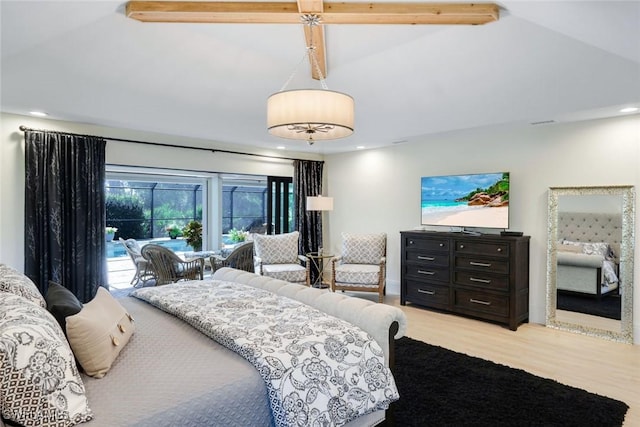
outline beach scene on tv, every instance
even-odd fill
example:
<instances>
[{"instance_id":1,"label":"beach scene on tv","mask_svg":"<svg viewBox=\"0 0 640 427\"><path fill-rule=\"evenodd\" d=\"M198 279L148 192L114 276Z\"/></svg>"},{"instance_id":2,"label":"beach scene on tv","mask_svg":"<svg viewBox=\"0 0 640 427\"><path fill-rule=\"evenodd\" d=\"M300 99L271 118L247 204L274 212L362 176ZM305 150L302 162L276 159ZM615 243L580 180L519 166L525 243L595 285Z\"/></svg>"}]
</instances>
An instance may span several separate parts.
<instances>
[{"instance_id":1,"label":"beach scene on tv","mask_svg":"<svg viewBox=\"0 0 640 427\"><path fill-rule=\"evenodd\" d=\"M430 225L460 227L495 228L508 228L509 183L509 173L489 173L485 174L477 174L423 177L421 179L421 203L422 225Z\"/></svg>"}]
</instances>

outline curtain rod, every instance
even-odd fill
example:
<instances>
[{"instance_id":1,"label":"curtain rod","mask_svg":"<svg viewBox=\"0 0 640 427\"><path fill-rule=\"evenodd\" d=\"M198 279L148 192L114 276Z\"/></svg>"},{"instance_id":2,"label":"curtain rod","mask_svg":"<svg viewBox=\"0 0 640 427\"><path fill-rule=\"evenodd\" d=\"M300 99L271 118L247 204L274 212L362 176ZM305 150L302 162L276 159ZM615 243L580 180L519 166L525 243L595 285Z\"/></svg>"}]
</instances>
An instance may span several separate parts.
<instances>
[{"instance_id":1,"label":"curtain rod","mask_svg":"<svg viewBox=\"0 0 640 427\"><path fill-rule=\"evenodd\" d=\"M34 129L23 125L20 125L19 130L24 132L29 131L33 131L55 133L86 137L96 137L111 141L125 142L139 144L183 149L187 149L203 151L208 151L214 154L217 152L221 153L268 158L282 160L305 160L301 159L287 157L266 155L227 150L190 146L185 146L173 144L152 142L118 138L114 138L94 135L73 133L69 132L38 129ZM324 161L320 161L319 162L324 163Z\"/></svg>"}]
</instances>

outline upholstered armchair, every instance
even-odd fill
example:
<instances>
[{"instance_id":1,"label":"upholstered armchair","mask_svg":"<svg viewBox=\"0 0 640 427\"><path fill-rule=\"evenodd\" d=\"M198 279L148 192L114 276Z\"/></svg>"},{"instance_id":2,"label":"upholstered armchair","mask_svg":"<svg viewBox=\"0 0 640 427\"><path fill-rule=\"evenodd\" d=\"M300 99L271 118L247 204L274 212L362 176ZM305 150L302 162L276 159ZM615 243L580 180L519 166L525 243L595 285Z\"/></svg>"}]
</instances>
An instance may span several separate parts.
<instances>
[{"instance_id":1,"label":"upholstered armchair","mask_svg":"<svg viewBox=\"0 0 640 427\"><path fill-rule=\"evenodd\" d=\"M254 272L254 266L253 255L254 245L253 241L238 243L227 256L217 255L210 256L211 271L212 275L217 269L224 267L229 267L250 272Z\"/></svg>"},{"instance_id":2,"label":"upholstered armchair","mask_svg":"<svg viewBox=\"0 0 640 427\"><path fill-rule=\"evenodd\" d=\"M379 293L379 302L382 303L386 284L386 234L382 233L376 234L362 234L342 233L342 248L341 255L331 259L331 290L374 292Z\"/></svg>"},{"instance_id":3,"label":"upholstered armchair","mask_svg":"<svg viewBox=\"0 0 640 427\"><path fill-rule=\"evenodd\" d=\"M182 280L203 280L204 258L200 257L186 261L182 259L173 251L163 246L155 244L148 244L142 247L141 254L151 265L153 269L156 281L156 285L162 285L175 282Z\"/></svg>"},{"instance_id":4,"label":"upholstered armchair","mask_svg":"<svg viewBox=\"0 0 640 427\"><path fill-rule=\"evenodd\" d=\"M255 272L261 275L272 277L294 283L304 284L308 286L310 283L310 264L309 259L305 256L298 254L299 231L294 232L274 235L253 234Z\"/></svg>"}]
</instances>

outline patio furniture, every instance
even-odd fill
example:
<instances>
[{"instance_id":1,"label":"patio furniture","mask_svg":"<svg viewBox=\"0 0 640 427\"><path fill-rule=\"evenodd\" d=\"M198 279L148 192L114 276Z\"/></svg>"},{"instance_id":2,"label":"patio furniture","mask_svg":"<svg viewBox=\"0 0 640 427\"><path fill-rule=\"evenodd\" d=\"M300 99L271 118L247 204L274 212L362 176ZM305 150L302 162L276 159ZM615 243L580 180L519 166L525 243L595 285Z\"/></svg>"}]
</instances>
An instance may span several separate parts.
<instances>
[{"instance_id":1,"label":"patio furniture","mask_svg":"<svg viewBox=\"0 0 640 427\"><path fill-rule=\"evenodd\" d=\"M250 272L254 272L254 262L253 255L254 245L253 241L238 243L227 256L217 255L217 254L210 257L211 270L212 274L218 269L224 267L229 267Z\"/></svg>"},{"instance_id":2,"label":"patio furniture","mask_svg":"<svg viewBox=\"0 0 640 427\"><path fill-rule=\"evenodd\" d=\"M150 262L155 274L156 286L177 282L181 280L203 280L204 258L200 257L186 261L182 259L173 251L163 246L155 244L146 244L141 251L142 255L146 260Z\"/></svg>"},{"instance_id":3,"label":"patio furniture","mask_svg":"<svg viewBox=\"0 0 640 427\"><path fill-rule=\"evenodd\" d=\"M133 262L136 269L134 276L131 281L130 284L136 287L141 284L143 284L148 280L154 278L154 274L150 263L142 256L140 244L134 239L127 239L119 238L120 241Z\"/></svg>"}]
</instances>

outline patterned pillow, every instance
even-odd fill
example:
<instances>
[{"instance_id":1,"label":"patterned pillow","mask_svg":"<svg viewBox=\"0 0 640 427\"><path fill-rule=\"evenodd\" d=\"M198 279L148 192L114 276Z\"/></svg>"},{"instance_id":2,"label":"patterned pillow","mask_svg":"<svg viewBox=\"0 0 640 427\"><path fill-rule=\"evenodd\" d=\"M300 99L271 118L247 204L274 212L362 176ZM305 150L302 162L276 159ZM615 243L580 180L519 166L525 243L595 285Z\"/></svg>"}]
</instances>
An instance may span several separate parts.
<instances>
[{"instance_id":1,"label":"patterned pillow","mask_svg":"<svg viewBox=\"0 0 640 427\"><path fill-rule=\"evenodd\" d=\"M88 406L84 385L78 372L72 352L58 323L47 310L28 301L24 298L10 293L0 292L0 406L3 418L25 426L62 427L72 426L92 419L93 415Z\"/></svg>"},{"instance_id":2,"label":"patterned pillow","mask_svg":"<svg viewBox=\"0 0 640 427\"><path fill-rule=\"evenodd\" d=\"M343 245L342 251L343 263L350 264L378 264L382 258L386 253L386 233L372 234L362 234L342 233Z\"/></svg>"},{"instance_id":3,"label":"patterned pillow","mask_svg":"<svg viewBox=\"0 0 640 427\"><path fill-rule=\"evenodd\" d=\"M605 242L582 242L572 241L564 239L562 242L562 245L575 246L580 247L582 253L590 255L600 255L606 258L611 258L615 256L609 244Z\"/></svg>"},{"instance_id":4,"label":"patterned pillow","mask_svg":"<svg viewBox=\"0 0 640 427\"><path fill-rule=\"evenodd\" d=\"M298 253L299 231L275 235L264 235L254 234L254 245L256 256L260 258L264 264L285 264L298 263Z\"/></svg>"},{"instance_id":5,"label":"patterned pillow","mask_svg":"<svg viewBox=\"0 0 640 427\"><path fill-rule=\"evenodd\" d=\"M583 253L593 255L600 255L606 258L610 256L611 252L612 252L608 244L604 242L591 242L587 243L583 243L582 248Z\"/></svg>"},{"instance_id":6,"label":"patterned pillow","mask_svg":"<svg viewBox=\"0 0 640 427\"><path fill-rule=\"evenodd\" d=\"M69 342L77 359L87 375L97 378L104 377L123 348L129 341L135 329L132 318L120 304L105 288L99 287L95 297L90 302L86 303L80 312L66 318L66 331Z\"/></svg>"},{"instance_id":7,"label":"patterned pillow","mask_svg":"<svg viewBox=\"0 0 640 427\"><path fill-rule=\"evenodd\" d=\"M27 276L13 268L4 264L0 264L0 291L9 292L23 297L42 307L46 308L46 303L44 298L32 280L27 277Z\"/></svg>"}]
</instances>

